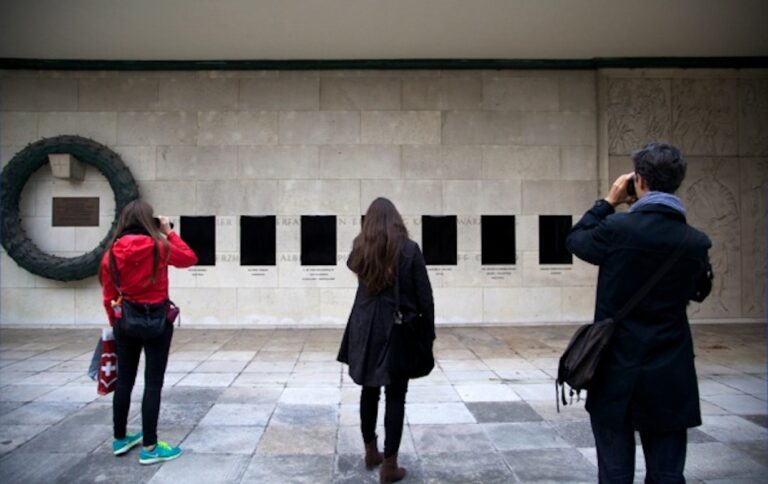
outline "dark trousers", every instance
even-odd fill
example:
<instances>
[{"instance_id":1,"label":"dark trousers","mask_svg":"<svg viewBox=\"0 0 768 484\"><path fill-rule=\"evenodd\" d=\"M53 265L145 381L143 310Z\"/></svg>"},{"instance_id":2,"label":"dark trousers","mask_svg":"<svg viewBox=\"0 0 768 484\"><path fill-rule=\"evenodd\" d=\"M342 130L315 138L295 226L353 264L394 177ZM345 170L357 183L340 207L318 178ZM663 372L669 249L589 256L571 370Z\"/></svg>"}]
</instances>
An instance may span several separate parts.
<instances>
[{"instance_id":1,"label":"dark trousers","mask_svg":"<svg viewBox=\"0 0 768 484\"><path fill-rule=\"evenodd\" d=\"M154 446L157 442L157 425L160 409L161 395L173 331L173 324L167 324L164 333L157 338L146 340L130 337L121 333L120 329L117 325L114 330L117 350L118 374L117 384L113 399L113 413L114 439L120 439L125 438L132 391L136 378L140 356L143 347L145 355L145 383L142 404L142 422L143 446Z\"/></svg>"},{"instance_id":2,"label":"dark trousers","mask_svg":"<svg viewBox=\"0 0 768 484\"><path fill-rule=\"evenodd\" d=\"M397 380L386 386L385 429L384 456L390 457L398 453L402 436L405 407L405 397L407 392L408 378ZM360 405L361 429L364 442L369 443L377 437L375 433L378 411L378 404L381 391L380 387L374 387L362 386Z\"/></svg>"},{"instance_id":3,"label":"dark trousers","mask_svg":"<svg viewBox=\"0 0 768 484\"><path fill-rule=\"evenodd\" d=\"M630 425L620 430L601 425L592 420L591 424L596 444L599 483L606 484L632 483L634 478L635 464L635 442L634 431ZM683 472L686 458L687 430L683 430L661 433L639 432L646 464L645 484L660 484L685 483Z\"/></svg>"}]
</instances>

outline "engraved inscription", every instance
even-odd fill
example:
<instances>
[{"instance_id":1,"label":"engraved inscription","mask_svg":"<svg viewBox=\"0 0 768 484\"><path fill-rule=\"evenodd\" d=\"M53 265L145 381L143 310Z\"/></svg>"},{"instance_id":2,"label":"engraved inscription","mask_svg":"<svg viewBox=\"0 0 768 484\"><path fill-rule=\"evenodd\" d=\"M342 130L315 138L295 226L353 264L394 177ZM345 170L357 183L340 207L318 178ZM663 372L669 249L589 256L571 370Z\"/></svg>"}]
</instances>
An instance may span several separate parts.
<instances>
[{"instance_id":1,"label":"engraved inscription","mask_svg":"<svg viewBox=\"0 0 768 484\"><path fill-rule=\"evenodd\" d=\"M57 227L76 227L99 226L99 197L53 197L52 202L52 226Z\"/></svg>"}]
</instances>

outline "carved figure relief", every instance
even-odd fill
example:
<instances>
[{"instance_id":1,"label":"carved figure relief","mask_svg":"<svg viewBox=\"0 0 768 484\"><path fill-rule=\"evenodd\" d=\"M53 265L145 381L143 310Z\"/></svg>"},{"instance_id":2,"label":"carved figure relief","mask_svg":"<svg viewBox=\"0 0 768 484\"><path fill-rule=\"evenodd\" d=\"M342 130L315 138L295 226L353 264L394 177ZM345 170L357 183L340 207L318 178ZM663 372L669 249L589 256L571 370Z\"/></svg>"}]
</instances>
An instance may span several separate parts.
<instances>
[{"instance_id":1,"label":"carved figure relief","mask_svg":"<svg viewBox=\"0 0 768 484\"><path fill-rule=\"evenodd\" d=\"M743 267L742 302L744 317L760 317L765 314L766 266L766 225L768 218L768 207L765 202L768 190L768 159L742 161L742 238L744 250L742 255Z\"/></svg>"},{"instance_id":2,"label":"carved figure relief","mask_svg":"<svg viewBox=\"0 0 768 484\"><path fill-rule=\"evenodd\" d=\"M740 81L740 107L739 154L750 156L768 156L768 79L749 79Z\"/></svg>"},{"instance_id":3,"label":"carved figure relief","mask_svg":"<svg viewBox=\"0 0 768 484\"><path fill-rule=\"evenodd\" d=\"M737 134L738 112L737 81L725 79L681 79L672 81L672 141L687 155L736 155L738 150L738 139Z\"/></svg>"},{"instance_id":4,"label":"carved figure relief","mask_svg":"<svg viewBox=\"0 0 768 484\"><path fill-rule=\"evenodd\" d=\"M741 238L740 215L738 195L738 160L689 160L689 175L680 193L688 212L688 222L695 227L705 231L712 241L710 252L710 259L715 276L711 296L701 305L692 306L691 316L708 317L740 316L741 298Z\"/></svg>"},{"instance_id":5,"label":"carved figure relief","mask_svg":"<svg viewBox=\"0 0 768 484\"><path fill-rule=\"evenodd\" d=\"M670 139L670 81L661 79L609 79L608 84L607 102L609 154L627 154L653 140L666 141Z\"/></svg>"}]
</instances>

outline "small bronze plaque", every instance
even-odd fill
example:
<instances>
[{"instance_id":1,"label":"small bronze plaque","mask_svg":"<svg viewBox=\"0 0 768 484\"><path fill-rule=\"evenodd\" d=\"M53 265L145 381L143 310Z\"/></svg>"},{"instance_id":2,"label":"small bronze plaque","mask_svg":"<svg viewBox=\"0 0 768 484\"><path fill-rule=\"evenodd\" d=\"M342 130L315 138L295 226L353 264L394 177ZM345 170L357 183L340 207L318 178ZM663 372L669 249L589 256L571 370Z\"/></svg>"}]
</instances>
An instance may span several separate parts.
<instances>
[{"instance_id":1,"label":"small bronze plaque","mask_svg":"<svg viewBox=\"0 0 768 484\"><path fill-rule=\"evenodd\" d=\"M52 225L60 227L74 227L99 226L99 197L53 197L53 208Z\"/></svg>"}]
</instances>

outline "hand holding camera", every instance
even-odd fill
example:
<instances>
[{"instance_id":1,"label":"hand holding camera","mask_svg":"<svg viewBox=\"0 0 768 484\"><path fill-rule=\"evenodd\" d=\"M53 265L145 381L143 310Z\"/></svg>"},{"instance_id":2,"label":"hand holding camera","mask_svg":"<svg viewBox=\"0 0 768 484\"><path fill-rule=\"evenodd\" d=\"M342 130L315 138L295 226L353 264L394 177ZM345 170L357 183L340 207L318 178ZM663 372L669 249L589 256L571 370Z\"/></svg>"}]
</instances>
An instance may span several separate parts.
<instances>
[{"instance_id":1,"label":"hand holding camera","mask_svg":"<svg viewBox=\"0 0 768 484\"><path fill-rule=\"evenodd\" d=\"M170 221L168 217L160 215L153 217L156 225L160 232L166 235L174 228L174 224Z\"/></svg>"},{"instance_id":2,"label":"hand holding camera","mask_svg":"<svg viewBox=\"0 0 768 484\"><path fill-rule=\"evenodd\" d=\"M631 172L618 177L611 187L608 194L605 198L606 201L615 207L623 203L632 204L637 200L637 193L635 185L635 176L634 172Z\"/></svg>"}]
</instances>

